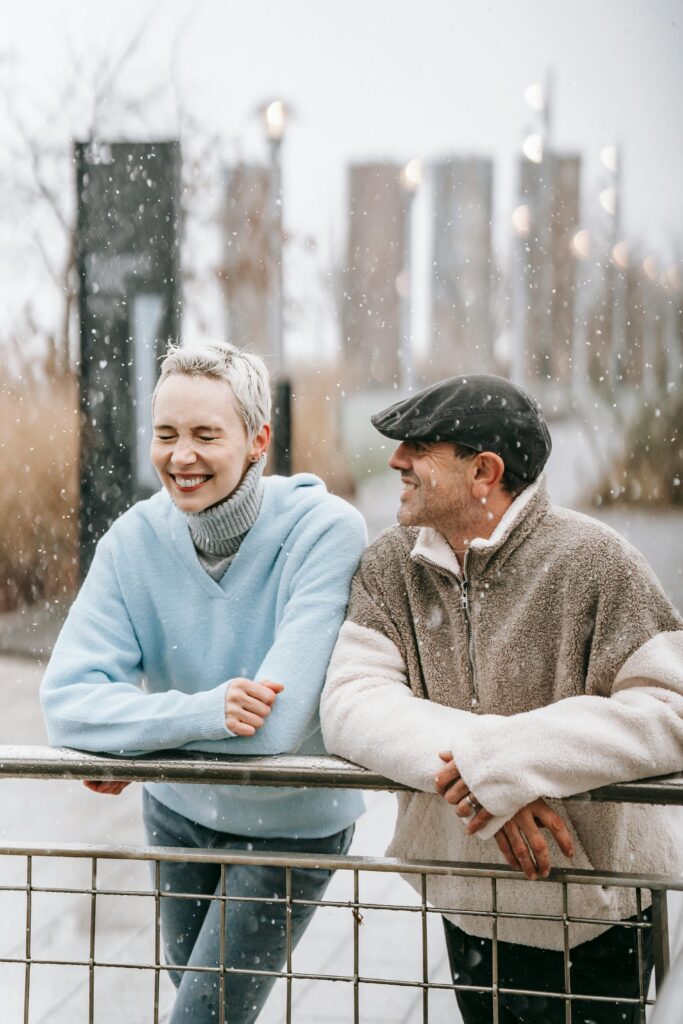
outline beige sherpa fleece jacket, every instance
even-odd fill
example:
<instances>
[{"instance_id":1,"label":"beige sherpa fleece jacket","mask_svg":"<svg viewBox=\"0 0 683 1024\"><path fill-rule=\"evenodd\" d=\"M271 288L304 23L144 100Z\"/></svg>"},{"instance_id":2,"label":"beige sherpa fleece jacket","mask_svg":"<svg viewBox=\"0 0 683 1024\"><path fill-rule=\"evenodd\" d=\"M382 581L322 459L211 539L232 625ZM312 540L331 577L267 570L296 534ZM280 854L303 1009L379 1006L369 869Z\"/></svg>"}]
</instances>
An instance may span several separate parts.
<instances>
[{"instance_id":1,"label":"beige sherpa fleece jacket","mask_svg":"<svg viewBox=\"0 0 683 1024\"><path fill-rule=\"evenodd\" d=\"M384 532L366 552L353 582L348 612L331 661L320 711L327 749L422 792L399 795L398 827L388 853L401 857L493 863L504 862L492 834L523 805L544 795L569 824L576 852L571 864L552 843L554 866L623 871L683 871L683 833L672 809L559 801L599 786L683 769L683 626L642 556L613 531L586 516L550 505L542 479L528 488L513 502L490 539L473 542L462 567L444 538L434 530L396 527ZM471 935L490 935L489 920L456 913L491 908L491 886L485 881L432 876L428 882L429 899ZM464 780L483 806L497 816L480 837L468 837L454 811L433 789L442 749L451 749ZM570 886L570 914L616 921L637 913L632 891L615 887ZM522 880L500 883L498 899L501 911L562 914L560 885ZM501 919L497 932L502 940L561 950L564 937L560 923ZM606 925L576 924L569 929L572 946L598 935Z\"/></svg>"}]
</instances>

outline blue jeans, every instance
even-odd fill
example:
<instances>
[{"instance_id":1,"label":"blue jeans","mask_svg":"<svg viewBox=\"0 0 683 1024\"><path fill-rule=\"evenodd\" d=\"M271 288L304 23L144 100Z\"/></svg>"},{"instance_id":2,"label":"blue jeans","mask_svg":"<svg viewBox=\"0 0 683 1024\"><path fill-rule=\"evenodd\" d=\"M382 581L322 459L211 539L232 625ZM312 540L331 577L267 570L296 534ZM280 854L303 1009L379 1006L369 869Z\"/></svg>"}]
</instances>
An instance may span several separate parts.
<instances>
[{"instance_id":1,"label":"blue jeans","mask_svg":"<svg viewBox=\"0 0 683 1024\"><path fill-rule=\"evenodd\" d=\"M173 967L218 967L220 956L220 901L161 897L161 934L170 976L178 991L169 1024L215 1024L219 1019L219 974L174 970ZM247 865L226 865L226 894L248 898L244 901L226 903L224 963L229 968L281 971L286 963L286 912L284 903L253 903L250 898L272 899L285 897L285 869ZM274 838L249 838L211 830L176 814L143 790L143 815L149 845L160 846L262 852L280 851L346 854L353 836L354 826L328 837L313 839ZM276 978L246 973L224 975L225 1020L231 1024L251 1024L256 1020ZM162 861L160 865L160 891L208 896L220 894L220 865ZM321 900L332 873L321 869L292 869L291 894L293 900ZM316 908L293 904L291 915L292 948L297 944Z\"/></svg>"}]
</instances>

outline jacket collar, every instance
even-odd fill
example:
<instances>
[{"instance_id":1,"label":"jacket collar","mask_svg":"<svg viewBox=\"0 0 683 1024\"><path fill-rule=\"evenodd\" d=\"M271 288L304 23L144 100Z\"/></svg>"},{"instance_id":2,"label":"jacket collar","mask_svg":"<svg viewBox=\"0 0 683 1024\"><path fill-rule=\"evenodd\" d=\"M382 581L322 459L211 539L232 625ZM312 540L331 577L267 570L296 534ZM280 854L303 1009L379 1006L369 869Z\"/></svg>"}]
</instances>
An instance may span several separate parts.
<instances>
[{"instance_id":1,"label":"jacket collar","mask_svg":"<svg viewBox=\"0 0 683 1024\"><path fill-rule=\"evenodd\" d=\"M548 508L549 503L544 474L513 501L489 538L477 538L472 541L470 563L474 559L481 568L514 536L506 554L510 553L535 525ZM421 527L418 533L416 542L411 551L411 558L428 562L456 576L462 576L462 569L459 560L443 535L432 527Z\"/></svg>"}]
</instances>

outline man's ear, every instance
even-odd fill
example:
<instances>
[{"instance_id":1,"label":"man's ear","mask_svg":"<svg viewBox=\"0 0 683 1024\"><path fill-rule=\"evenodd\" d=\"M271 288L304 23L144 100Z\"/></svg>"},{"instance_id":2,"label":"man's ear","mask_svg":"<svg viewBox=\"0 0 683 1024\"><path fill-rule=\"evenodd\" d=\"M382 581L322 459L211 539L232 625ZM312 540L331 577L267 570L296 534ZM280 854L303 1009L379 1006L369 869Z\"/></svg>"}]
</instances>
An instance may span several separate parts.
<instances>
[{"instance_id":1,"label":"man's ear","mask_svg":"<svg viewBox=\"0 0 683 1024\"><path fill-rule=\"evenodd\" d=\"M478 454L474 461L473 468L473 496L478 499L487 499L496 486L500 483L505 471L505 466L501 457L494 453L486 451Z\"/></svg>"}]
</instances>

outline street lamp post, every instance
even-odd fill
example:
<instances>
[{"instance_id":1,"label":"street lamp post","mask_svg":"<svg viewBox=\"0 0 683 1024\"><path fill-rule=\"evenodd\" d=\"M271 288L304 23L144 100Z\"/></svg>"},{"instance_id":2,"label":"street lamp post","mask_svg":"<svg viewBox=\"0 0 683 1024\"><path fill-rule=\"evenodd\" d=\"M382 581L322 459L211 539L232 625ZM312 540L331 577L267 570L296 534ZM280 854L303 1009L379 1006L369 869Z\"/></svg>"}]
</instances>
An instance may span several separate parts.
<instances>
[{"instance_id":1,"label":"street lamp post","mask_svg":"<svg viewBox=\"0 0 683 1024\"><path fill-rule=\"evenodd\" d=\"M287 122L288 111L284 101L277 99L264 105L261 109L268 145L270 165L270 178L267 238L268 242L269 281L268 318L268 341L274 376L273 455L273 468L276 473L288 476L291 470L291 384L285 374L284 341L283 234L282 175L281 151Z\"/></svg>"},{"instance_id":2,"label":"street lamp post","mask_svg":"<svg viewBox=\"0 0 683 1024\"><path fill-rule=\"evenodd\" d=\"M588 352L588 322L593 294L593 268L591 259L593 246L593 240L588 229L583 228L576 232L571 241L570 248L576 262L576 293L572 339L572 356L571 385L572 406L575 412L581 414L587 398L586 386L589 379Z\"/></svg>"},{"instance_id":3,"label":"street lamp post","mask_svg":"<svg viewBox=\"0 0 683 1024\"><path fill-rule=\"evenodd\" d=\"M400 311L399 363L400 375L400 386L402 391L409 392L414 389L414 364L412 348L412 310L413 288L411 267L412 259L412 224L413 202L417 191L422 183L423 175L422 162L416 158L408 162L401 170L400 181L404 196L403 250L402 269L399 281Z\"/></svg>"},{"instance_id":4,"label":"street lamp post","mask_svg":"<svg viewBox=\"0 0 683 1024\"><path fill-rule=\"evenodd\" d=\"M600 156L602 164L609 176L609 185L600 192L599 203L609 218L608 235L608 249L611 257L605 261L606 295L610 317L610 325L608 364L607 368L612 385L616 386L621 383L621 363L624 356L625 282L621 264L613 253L619 243L621 228L620 206L621 200L621 156L619 147L615 144L603 147Z\"/></svg>"}]
</instances>

